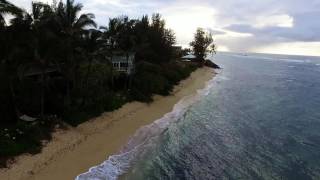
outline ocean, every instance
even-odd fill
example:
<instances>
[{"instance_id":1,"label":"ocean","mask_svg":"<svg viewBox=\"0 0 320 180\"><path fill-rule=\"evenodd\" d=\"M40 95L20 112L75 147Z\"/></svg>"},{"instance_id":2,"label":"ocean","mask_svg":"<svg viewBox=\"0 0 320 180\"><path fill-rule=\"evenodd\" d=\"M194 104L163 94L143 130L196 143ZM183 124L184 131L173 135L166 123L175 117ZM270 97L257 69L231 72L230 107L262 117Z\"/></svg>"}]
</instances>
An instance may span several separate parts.
<instances>
[{"instance_id":1,"label":"ocean","mask_svg":"<svg viewBox=\"0 0 320 180\"><path fill-rule=\"evenodd\" d=\"M207 83L207 87L201 90L195 95L185 97L174 107L173 111L151 124L140 128L119 154L108 157L104 163L92 168L86 173L78 176L76 180L111 180L115 179L144 180L174 180L179 179L212 180L216 179L235 180L257 180L272 179L279 180L320 180L320 57L255 54L220 53L209 58L222 67L217 76Z\"/></svg>"}]
</instances>

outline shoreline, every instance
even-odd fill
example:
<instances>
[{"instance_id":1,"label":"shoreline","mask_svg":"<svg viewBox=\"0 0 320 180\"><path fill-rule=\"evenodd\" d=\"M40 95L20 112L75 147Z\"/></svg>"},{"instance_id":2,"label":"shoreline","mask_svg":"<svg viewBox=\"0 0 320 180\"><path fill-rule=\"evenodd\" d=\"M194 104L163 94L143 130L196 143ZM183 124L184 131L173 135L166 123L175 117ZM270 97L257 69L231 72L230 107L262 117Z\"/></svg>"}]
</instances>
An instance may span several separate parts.
<instances>
[{"instance_id":1,"label":"shoreline","mask_svg":"<svg viewBox=\"0 0 320 180\"><path fill-rule=\"evenodd\" d=\"M16 162L13 163L9 169L1 169L0 172L1 179L14 180L24 179L33 180L73 179L78 175L87 171L92 167L102 163L109 156L116 153L127 143L129 139L140 127L151 123L160 118L165 114L171 111L173 107L179 100L188 95L196 93L198 89L205 87L206 82L213 78L215 73L213 69L206 67L195 70L187 79L180 82L174 89L171 95L167 96L162 96L156 95L153 102L149 104L138 102L127 103L121 108L115 111L104 113L100 116L92 119L82 124L75 128L71 127L67 130L58 129L53 135L52 141L45 145L41 153L34 155L23 155L16 158Z\"/></svg>"}]
</instances>

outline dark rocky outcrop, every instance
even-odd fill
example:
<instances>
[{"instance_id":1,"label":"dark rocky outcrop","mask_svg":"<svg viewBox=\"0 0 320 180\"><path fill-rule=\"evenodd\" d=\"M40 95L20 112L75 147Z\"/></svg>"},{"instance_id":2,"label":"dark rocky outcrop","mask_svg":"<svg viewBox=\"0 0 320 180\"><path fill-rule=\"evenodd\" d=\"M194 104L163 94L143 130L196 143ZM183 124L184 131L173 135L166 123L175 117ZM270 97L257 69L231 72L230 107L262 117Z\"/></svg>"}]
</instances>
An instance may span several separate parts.
<instances>
[{"instance_id":1,"label":"dark rocky outcrop","mask_svg":"<svg viewBox=\"0 0 320 180\"><path fill-rule=\"evenodd\" d=\"M210 67L216 69L221 69L220 66L219 66L213 62L209 60L205 60L204 64L205 66Z\"/></svg>"}]
</instances>

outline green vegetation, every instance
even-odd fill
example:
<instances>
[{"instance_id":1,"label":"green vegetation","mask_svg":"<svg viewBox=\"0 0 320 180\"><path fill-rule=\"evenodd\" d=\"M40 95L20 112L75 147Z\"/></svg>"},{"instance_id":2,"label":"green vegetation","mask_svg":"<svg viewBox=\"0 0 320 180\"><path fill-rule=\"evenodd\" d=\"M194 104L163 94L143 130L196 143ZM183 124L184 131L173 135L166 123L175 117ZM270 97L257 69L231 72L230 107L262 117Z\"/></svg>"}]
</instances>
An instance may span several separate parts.
<instances>
[{"instance_id":1,"label":"green vegetation","mask_svg":"<svg viewBox=\"0 0 320 180\"><path fill-rule=\"evenodd\" d=\"M198 64L180 64L175 62L171 63L161 64L163 65L157 65L147 62L141 62L137 64L136 73L133 78L132 93L131 92L132 99L146 102L150 102L152 94L169 95L169 94L173 87L175 85L181 80L187 78L190 74L192 72L198 67Z\"/></svg>"},{"instance_id":2,"label":"green vegetation","mask_svg":"<svg viewBox=\"0 0 320 180\"><path fill-rule=\"evenodd\" d=\"M82 5L69 0L50 5L33 1L30 13L5 0L0 0L0 102L0 166L5 164L7 159L25 152L37 153L41 150L42 140L49 140L55 125L66 123L75 126L105 111L111 111L121 107L124 103L135 100L150 102L153 94L168 95L175 84L186 77L197 68L197 64L184 64L175 60L173 49L175 42L175 37L173 32L165 27L165 22L159 14L154 14L151 18L144 16L140 19L131 19L125 16L110 19L108 26L98 28L94 20L94 15L89 13L85 14L81 13ZM128 60L130 54L135 53L135 73L129 74L120 73L114 70L112 63L115 54L121 52ZM21 119L24 115L31 117L31 123ZM8 14L11 18L6 20Z\"/></svg>"},{"instance_id":3,"label":"green vegetation","mask_svg":"<svg viewBox=\"0 0 320 180\"><path fill-rule=\"evenodd\" d=\"M200 28L198 28L194 36L194 41L191 42L190 45L191 46L195 56L196 56L197 60L204 62L206 54L209 52L210 53L215 53L216 51L216 46L213 42L213 37L211 33L210 32L206 32L204 29Z\"/></svg>"}]
</instances>

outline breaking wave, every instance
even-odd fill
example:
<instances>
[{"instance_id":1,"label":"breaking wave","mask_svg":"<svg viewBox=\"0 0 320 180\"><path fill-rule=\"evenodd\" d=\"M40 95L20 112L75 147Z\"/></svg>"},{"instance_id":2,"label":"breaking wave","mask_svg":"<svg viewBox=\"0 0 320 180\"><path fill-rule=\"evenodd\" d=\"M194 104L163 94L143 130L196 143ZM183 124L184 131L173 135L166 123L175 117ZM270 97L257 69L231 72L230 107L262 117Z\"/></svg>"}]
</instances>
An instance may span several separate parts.
<instances>
[{"instance_id":1,"label":"breaking wave","mask_svg":"<svg viewBox=\"0 0 320 180\"><path fill-rule=\"evenodd\" d=\"M135 162L142 158L144 154L156 144L158 139L165 130L169 127L171 123L178 121L184 114L190 106L201 99L201 97L208 95L214 83L214 78L208 82L205 88L197 91L196 95L190 95L185 97L177 103L174 107L172 111L166 114L161 118L148 125L144 126L137 130L135 134L131 137L129 141L121 150L118 154L108 157L108 159L101 164L97 166L90 168L88 172L81 174L75 178L78 180L115 180L120 176L126 173Z\"/></svg>"}]
</instances>

